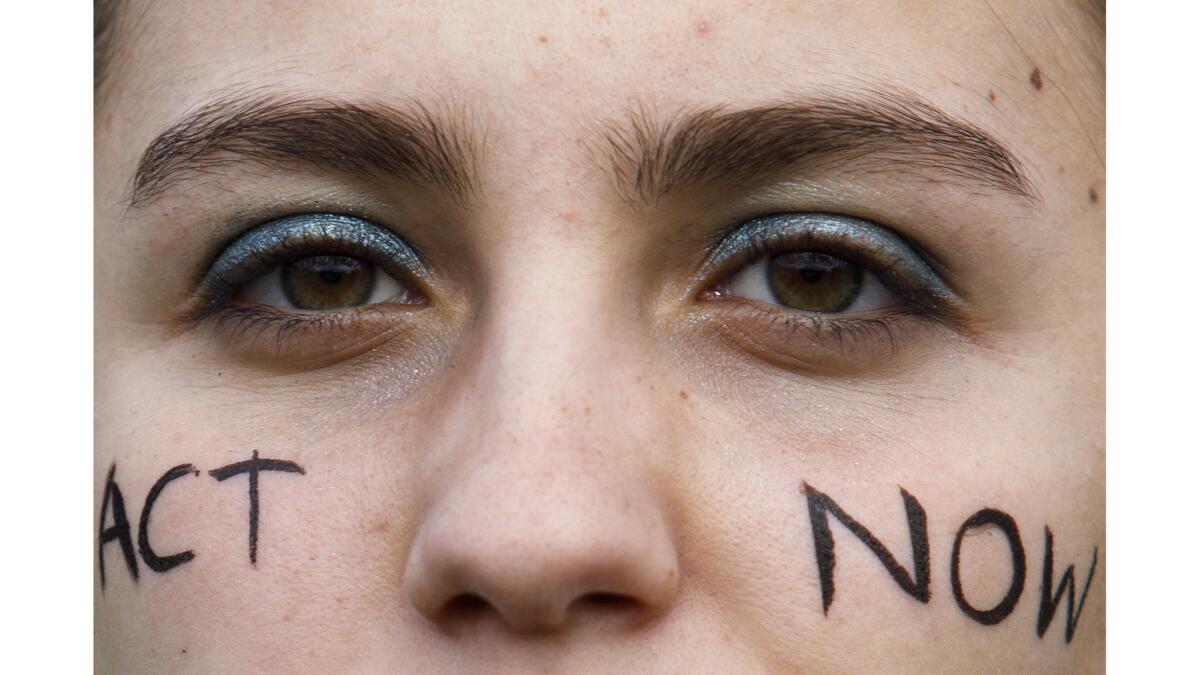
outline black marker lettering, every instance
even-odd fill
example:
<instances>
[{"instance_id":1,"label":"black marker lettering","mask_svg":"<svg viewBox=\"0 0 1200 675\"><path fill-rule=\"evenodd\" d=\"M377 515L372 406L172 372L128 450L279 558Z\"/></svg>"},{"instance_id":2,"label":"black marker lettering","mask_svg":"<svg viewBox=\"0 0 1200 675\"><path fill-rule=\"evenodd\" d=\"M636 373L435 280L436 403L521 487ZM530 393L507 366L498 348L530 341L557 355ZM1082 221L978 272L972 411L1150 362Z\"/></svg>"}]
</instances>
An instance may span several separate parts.
<instances>
[{"instance_id":1,"label":"black marker lettering","mask_svg":"<svg viewBox=\"0 0 1200 675\"><path fill-rule=\"evenodd\" d=\"M164 557L156 555L149 542L147 533L152 509L159 496L168 483L187 474L194 474L198 476L199 472L190 464L184 464L172 468L155 483L148 494L141 512L138 535L139 551L148 567L156 572L163 573L194 558L194 553L190 550Z\"/></svg>"},{"instance_id":2,"label":"black marker lettering","mask_svg":"<svg viewBox=\"0 0 1200 675\"><path fill-rule=\"evenodd\" d=\"M1012 613L1023 591L1026 573L1026 563L1024 550L1016 523L1010 515L995 509L982 509L974 514L964 522L958 531L953 545L951 565L951 581L953 593L960 608L970 617L984 625L993 625L1002 621ZM978 610L968 603L963 593L960 576L960 554L962 542L967 530L993 524L1005 534L1009 543L1012 559L1012 580L1007 594L996 606L988 610Z\"/></svg>"},{"instance_id":3,"label":"black marker lettering","mask_svg":"<svg viewBox=\"0 0 1200 675\"><path fill-rule=\"evenodd\" d=\"M115 473L115 463L113 463L107 476L100 514L98 555L99 572L102 592L106 584L104 550L105 545L115 539L119 541L126 564L134 581L138 580L138 568L130 533L130 527L126 515L123 497L119 488L114 479ZM111 502L114 524L105 530L105 522Z\"/></svg>"},{"instance_id":4,"label":"black marker lettering","mask_svg":"<svg viewBox=\"0 0 1200 675\"><path fill-rule=\"evenodd\" d=\"M1037 626L1037 633L1039 638L1043 637L1052 621L1062 596L1067 593L1067 611L1065 631L1065 640L1068 644L1072 639L1086 599L1097 563L1098 547L1094 547L1092 563L1079 601L1078 612L1075 611L1075 590L1074 565L1068 566L1052 598L1050 590L1053 584L1053 537L1048 525L1045 529L1045 548L1041 597Z\"/></svg>"},{"instance_id":5,"label":"black marker lettering","mask_svg":"<svg viewBox=\"0 0 1200 675\"><path fill-rule=\"evenodd\" d=\"M208 472L219 482L242 473L249 473L249 500L250 504L249 519L249 558L252 565L256 565L259 507L258 480L260 471L274 471L298 473L303 475L305 471L298 465L289 461L274 459L260 459L257 450L253 450L252 459L228 465Z\"/></svg>"},{"instance_id":6,"label":"black marker lettering","mask_svg":"<svg viewBox=\"0 0 1200 675\"><path fill-rule=\"evenodd\" d=\"M832 514L876 555L893 578L905 591L924 604L930 601L930 558L927 527L925 512L919 502L901 487L901 491L909 524L911 545L913 552L915 580L897 561L887 548L864 527L850 516L826 495L806 483L804 485L812 528L822 594L824 612L827 614L834 597L834 572L835 562L834 541L829 525L828 514Z\"/></svg>"}]
</instances>

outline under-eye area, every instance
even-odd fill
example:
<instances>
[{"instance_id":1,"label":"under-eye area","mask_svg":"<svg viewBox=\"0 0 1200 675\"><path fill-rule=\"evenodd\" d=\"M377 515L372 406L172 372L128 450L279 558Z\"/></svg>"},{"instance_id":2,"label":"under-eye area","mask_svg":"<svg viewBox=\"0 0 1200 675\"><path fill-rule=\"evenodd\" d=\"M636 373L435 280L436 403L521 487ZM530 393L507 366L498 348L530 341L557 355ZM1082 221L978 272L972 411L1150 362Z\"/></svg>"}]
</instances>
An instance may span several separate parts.
<instances>
[{"instance_id":1,"label":"under-eye area","mask_svg":"<svg viewBox=\"0 0 1200 675\"><path fill-rule=\"evenodd\" d=\"M828 213L796 213L761 216L726 230L713 247L700 275L704 284L698 296L706 315L728 337L768 360L795 366L833 357L844 359L895 354L909 337L930 329L953 329L961 323L965 303L939 273L927 254L892 230L863 219Z\"/></svg>"},{"instance_id":2,"label":"under-eye area","mask_svg":"<svg viewBox=\"0 0 1200 675\"><path fill-rule=\"evenodd\" d=\"M429 306L428 273L418 254L399 235L371 221L354 216L324 213L287 216L256 226L227 246L210 266L185 312L185 323L210 328L240 348L253 352L271 349L276 357L294 349L294 355L354 351L353 347L370 347L398 326L415 311Z\"/></svg>"}]
</instances>

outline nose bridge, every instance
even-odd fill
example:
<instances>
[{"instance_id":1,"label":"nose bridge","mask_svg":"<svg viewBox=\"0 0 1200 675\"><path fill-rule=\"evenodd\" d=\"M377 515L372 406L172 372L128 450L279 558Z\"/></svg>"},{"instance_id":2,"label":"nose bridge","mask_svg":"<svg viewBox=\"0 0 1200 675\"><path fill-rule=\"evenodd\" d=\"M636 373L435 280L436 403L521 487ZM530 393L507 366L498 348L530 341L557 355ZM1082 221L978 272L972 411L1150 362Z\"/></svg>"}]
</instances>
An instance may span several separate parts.
<instances>
[{"instance_id":1,"label":"nose bridge","mask_svg":"<svg viewBox=\"0 0 1200 675\"><path fill-rule=\"evenodd\" d=\"M454 618L456 599L482 600L490 614L515 630L564 626L571 615L588 612L598 597L610 614L616 597L624 615L645 615L668 605L678 580L676 556L667 518L656 491L651 448L653 417L621 391L635 380L631 372L641 358L616 334L622 323L587 279L539 280L534 277L492 298L505 311L486 313L468 381L471 394L458 399L463 407L450 413L476 429L444 439L457 447L442 449L455 458L416 536L407 569L409 596L416 609L435 622Z\"/></svg>"},{"instance_id":2,"label":"nose bridge","mask_svg":"<svg viewBox=\"0 0 1200 675\"><path fill-rule=\"evenodd\" d=\"M598 433L593 417L603 417L615 403L628 400L627 383L636 380L635 372L645 369L650 359L636 309L630 302L630 284L612 271L619 261L605 260L602 255L577 242L556 246L555 254L527 256L526 261L498 273L481 331L479 392L494 397L488 404L499 412L500 421L513 430L538 428L561 436ZM622 398L610 395L622 391Z\"/></svg>"}]
</instances>

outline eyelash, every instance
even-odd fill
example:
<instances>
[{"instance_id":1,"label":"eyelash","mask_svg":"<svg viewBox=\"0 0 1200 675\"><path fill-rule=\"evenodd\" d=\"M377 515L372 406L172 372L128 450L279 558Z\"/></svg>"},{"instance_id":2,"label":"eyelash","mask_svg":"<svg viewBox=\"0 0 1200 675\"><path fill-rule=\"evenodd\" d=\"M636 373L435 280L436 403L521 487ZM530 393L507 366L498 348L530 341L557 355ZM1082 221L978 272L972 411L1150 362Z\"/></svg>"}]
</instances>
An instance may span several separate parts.
<instances>
[{"instance_id":1,"label":"eyelash","mask_svg":"<svg viewBox=\"0 0 1200 675\"><path fill-rule=\"evenodd\" d=\"M420 255L391 230L365 218L333 213L305 213L274 218L245 230L216 255L180 315L179 326L199 328L249 359L311 368L375 349L395 331L414 326L414 311L428 304L379 302L328 311L298 311L242 300L238 296L248 285L290 262L313 256L340 255L368 262L423 300L430 298L430 276Z\"/></svg>"},{"instance_id":2,"label":"eyelash","mask_svg":"<svg viewBox=\"0 0 1200 675\"><path fill-rule=\"evenodd\" d=\"M232 301L234 295L252 281L289 262L313 256L340 255L363 260L383 271L423 296L428 297L428 289L422 281L427 277L419 257L406 242L381 226L361 218L337 214L298 214L275 219L251 229L228 245L211 265L191 303L184 321L194 324L225 313L235 319L262 322L284 317L294 326L308 324L316 327L331 326L331 319L343 317L352 312L340 311L310 313L290 312L263 306L241 305ZM255 249L256 239L268 240ZM341 228L332 234L326 228ZM366 306L347 309L362 310Z\"/></svg>"},{"instance_id":3,"label":"eyelash","mask_svg":"<svg viewBox=\"0 0 1200 675\"><path fill-rule=\"evenodd\" d=\"M204 317L194 317L193 321L208 321L213 328L222 330L235 339L247 339L255 340L269 333L276 343L277 348L281 348L288 339L297 335L319 335L328 331L343 331L354 322L362 318L361 312L379 311L369 307L355 308L349 311L294 313L266 306L226 302L210 310Z\"/></svg>"},{"instance_id":4,"label":"eyelash","mask_svg":"<svg viewBox=\"0 0 1200 675\"><path fill-rule=\"evenodd\" d=\"M796 348L802 334L810 342L843 352L885 345L893 352L913 332L915 320L923 325L955 325L958 315L947 298L958 299L952 292L935 292L921 285L948 289L926 258L903 238L871 222L829 214L781 214L752 219L726 231L712 246L701 278L710 280L696 297L697 301L721 301L722 321L746 334L754 344L768 337L780 351ZM360 218L330 214L306 214L277 219L254 228L230 244L210 267L185 321L192 324L204 324L239 342L272 336L277 354L291 338L358 333L369 338L386 332L386 321L371 322L385 313L379 304L316 312L300 312L233 300L239 289L277 266L302 257L335 253L367 260L426 297L432 297L421 279L428 278L420 261L406 243L380 226ZM804 250L840 257L868 271L906 305L884 309L871 314L826 314L789 309L726 293L723 287L737 272L774 254ZM217 267L241 244L242 248L220 274ZM250 241L257 232L267 242ZM332 223L333 231L322 229L320 223ZM348 221L345 231L336 229L341 221ZM295 221L295 233L284 226Z\"/></svg>"},{"instance_id":5,"label":"eyelash","mask_svg":"<svg viewBox=\"0 0 1200 675\"><path fill-rule=\"evenodd\" d=\"M718 261L710 264L705 276L725 282L734 272L776 254L798 251L812 251L844 259L877 275L888 289L930 315L944 317L951 313L950 305L957 299L937 274L932 271L932 263L905 239L877 225L851 217L826 214L779 214L746 221L724 236L711 248L710 257ZM894 248L902 246L909 256L919 259L921 267L929 269L925 284L942 286L944 290L921 288L921 282L908 279L903 262L896 258L886 260L888 253L849 243L843 239L821 234L814 229L765 234L754 231L753 224L792 220L803 223L809 219L823 219L838 225L849 223L871 228L876 236L883 235ZM742 241L731 255L720 255L720 249L735 237Z\"/></svg>"},{"instance_id":6,"label":"eyelash","mask_svg":"<svg viewBox=\"0 0 1200 675\"><path fill-rule=\"evenodd\" d=\"M716 279L705 284L697 297L701 301L721 302L727 311L723 322L749 324L754 331L782 336L781 344L795 344L801 333L814 343L846 352L869 346L886 345L893 354L898 350L901 342L918 327L946 326L955 328L961 325L960 300L944 283L924 254L907 240L875 224L849 217L830 214L776 214L743 221L723 233L710 248L710 263L702 278ZM796 251L812 251L844 259L875 275L888 290L906 303L904 307L893 307L870 314L828 314L790 309L730 294L727 287L734 276L771 256ZM895 260L889 265L884 251L877 251L845 241L815 235L813 230L798 229L781 235L753 231L753 224L774 220L784 222L790 219L803 222L805 218L828 219L832 222L853 223L869 229L890 243L901 245L930 272L927 282L934 278L944 289L933 293L916 282L904 284L894 283L904 275L902 261ZM719 250L735 237L742 241L732 254L721 256Z\"/></svg>"},{"instance_id":7,"label":"eyelash","mask_svg":"<svg viewBox=\"0 0 1200 675\"><path fill-rule=\"evenodd\" d=\"M720 301L730 304L733 312L743 312L749 320L759 324L769 331L784 333L788 342L795 342L799 334L803 334L817 344L835 346L841 351L852 351L857 348L886 344L892 353L898 352L900 344L912 328L912 321L916 320L928 325L938 325L942 321L927 313L909 308L890 309L887 313L874 316L844 316L830 317L775 308L756 301L725 295Z\"/></svg>"}]
</instances>

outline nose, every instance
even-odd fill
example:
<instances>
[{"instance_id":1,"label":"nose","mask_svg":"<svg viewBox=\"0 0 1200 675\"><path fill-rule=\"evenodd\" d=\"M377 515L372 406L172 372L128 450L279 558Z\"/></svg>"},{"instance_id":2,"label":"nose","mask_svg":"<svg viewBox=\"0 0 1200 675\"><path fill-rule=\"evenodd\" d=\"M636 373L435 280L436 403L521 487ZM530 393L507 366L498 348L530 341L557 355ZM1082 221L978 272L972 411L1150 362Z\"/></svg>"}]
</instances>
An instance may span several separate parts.
<instances>
[{"instance_id":1,"label":"nose","mask_svg":"<svg viewBox=\"0 0 1200 675\"><path fill-rule=\"evenodd\" d=\"M512 331L494 327L477 357L464 360L462 393L442 406L443 429L431 452L443 458L427 485L426 511L416 531L405 569L405 591L411 606L429 620L448 630L466 623L490 622L516 633L555 631L588 624L638 625L663 614L671 606L680 582L679 563L655 458L673 444L661 412L630 389L638 375L630 372L629 359L605 358L602 331L568 330L572 335L592 335L587 339L540 339L525 326ZM569 318L555 323L562 332Z\"/></svg>"},{"instance_id":2,"label":"nose","mask_svg":"<svg viewBox=\"0 0 1200 675\"><path fill-rule=\"evenodd\" d=\"M540 488L513 485L521 494L502 494L483 488L443 506L426 520L412 551L406 575L409 601L428 620L446 627L473 621L496 621L517 633L561 630L572 624L606 620L633 625L656 617L670 605L678 583L677 561L662 519L654 516L657 510L645 504L634 504L618 495L601 495L549 478L556 485ZM504 501L524 502L526 508L505 507Z\"/></svg>"}]
</instances>

